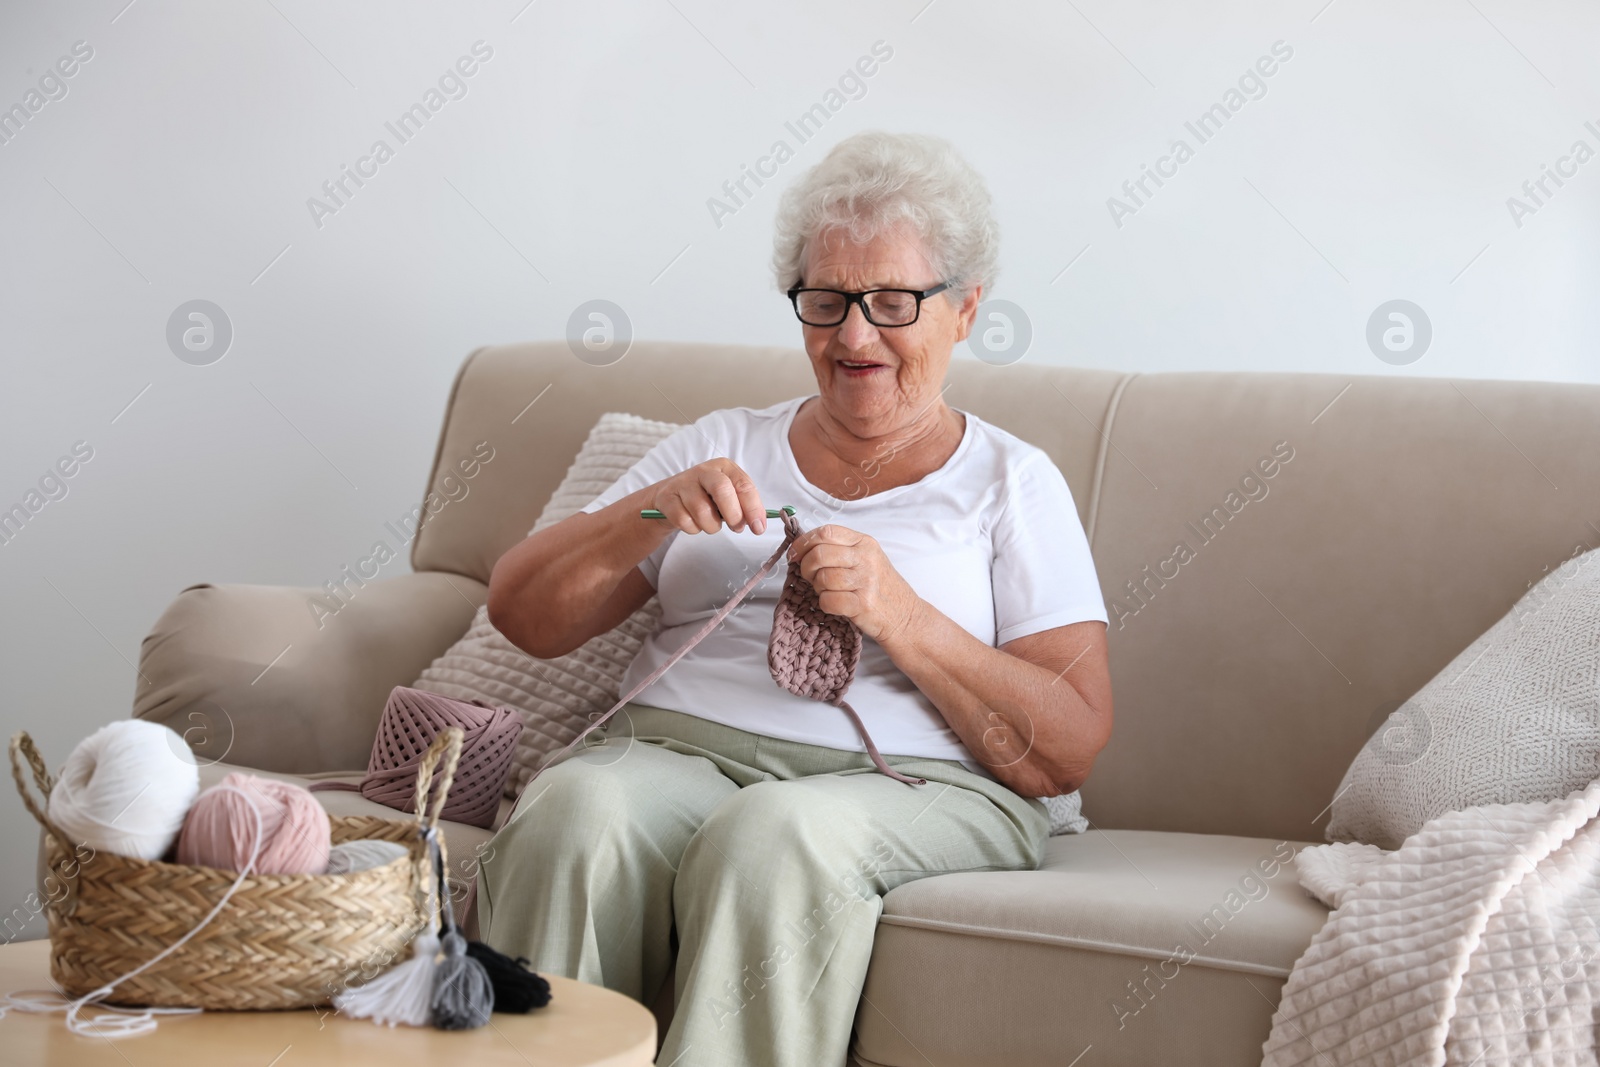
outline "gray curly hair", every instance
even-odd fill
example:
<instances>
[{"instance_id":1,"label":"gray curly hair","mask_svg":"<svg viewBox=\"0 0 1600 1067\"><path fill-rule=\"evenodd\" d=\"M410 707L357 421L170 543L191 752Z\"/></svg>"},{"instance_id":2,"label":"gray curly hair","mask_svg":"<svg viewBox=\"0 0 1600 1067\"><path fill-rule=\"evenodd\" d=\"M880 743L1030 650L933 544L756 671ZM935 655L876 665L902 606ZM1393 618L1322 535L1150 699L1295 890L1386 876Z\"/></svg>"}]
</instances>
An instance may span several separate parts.
<instances>
[{"instance_id":1,"label":"gray curly hair","mask_svg":"<svg viewBox=\"0 0 1600 1067\"><path fill-rule=\"evenodd\" d=\"M981 175L943 138L927 135L865 131L844 139L782 195L777 211L773 263L777 284L783 291L801 282L807 244L828 229L841 228L853 242L863 243L904 222L921 237L933 267L950 286L945 295L959 303L978 284L989 290L997 273L999 233L987 187Z\"/></svg>"}]
</instances>

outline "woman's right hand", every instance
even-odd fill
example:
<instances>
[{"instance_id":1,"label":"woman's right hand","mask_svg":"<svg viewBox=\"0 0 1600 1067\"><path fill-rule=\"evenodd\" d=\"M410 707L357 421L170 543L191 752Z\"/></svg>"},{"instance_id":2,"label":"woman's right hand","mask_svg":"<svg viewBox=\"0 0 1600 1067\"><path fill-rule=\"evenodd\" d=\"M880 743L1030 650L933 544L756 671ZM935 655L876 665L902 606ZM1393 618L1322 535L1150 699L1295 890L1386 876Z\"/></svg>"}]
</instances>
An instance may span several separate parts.
<instances>
[{"instance_id":1,"label":"woman's right hand","mask_svg":"<svg viewBox=\"0 0 1600 1067\"><path fill-rule=\"evenodd\" d=\"M740 467L724 456L697 465L652 485L649 505L661 511L665 517L663 521L686 533L716 533L724 523L735 532L752 528L756 534L764 533L767 515L753 481Z\"/></svg>"}]
</instances>

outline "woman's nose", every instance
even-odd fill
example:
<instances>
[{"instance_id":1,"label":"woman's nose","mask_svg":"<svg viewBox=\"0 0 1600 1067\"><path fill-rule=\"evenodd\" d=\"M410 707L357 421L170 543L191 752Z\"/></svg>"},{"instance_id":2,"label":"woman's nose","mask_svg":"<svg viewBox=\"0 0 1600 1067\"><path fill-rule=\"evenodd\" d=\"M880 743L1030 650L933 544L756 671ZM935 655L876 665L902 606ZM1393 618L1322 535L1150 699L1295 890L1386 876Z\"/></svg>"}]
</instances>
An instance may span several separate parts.
<instances>
[{"instance_id":1,"label":"woman's nose","mask_svg":"<svg viewBox=\"0 0 1600 1067\"><path fill-rule=\"evenodd\" d=\"M863 348L877 339L878 331L866 318L862 307L858 304L852 304L848 309L845 321L838 326L840 342L853 351Z\"/></svg>"}]
</instances>

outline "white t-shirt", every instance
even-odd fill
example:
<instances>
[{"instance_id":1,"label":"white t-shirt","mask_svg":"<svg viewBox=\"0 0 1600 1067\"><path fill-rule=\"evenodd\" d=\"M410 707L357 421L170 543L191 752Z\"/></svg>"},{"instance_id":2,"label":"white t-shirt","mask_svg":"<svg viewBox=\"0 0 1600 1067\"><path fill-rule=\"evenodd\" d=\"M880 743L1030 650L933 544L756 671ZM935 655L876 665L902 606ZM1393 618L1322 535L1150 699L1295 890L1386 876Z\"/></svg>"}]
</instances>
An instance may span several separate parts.
<instances>
[{"instance_id":1,"label":"white t-shirt","mask_svg":"<svg viewBox=\"0 0 1600 1067\"><path fill-rule=\"evenodd\" d=\"M919 596L989 646L1068 623L1108 619L1090 551L1068 484L1046 452L966 412L963 440L944 466L915 482L845 501L831 496L805 480L794 458L787 435L804 395L761 409L742 407L713 411L659 443L583 511L587 513L712 458L728 457L753 478L764 508L792 505L803 531L831 522L871 535ZM837 749L866 750L851 720L840 708L789 693L771 678L765 653L788 564L782 557L749 597L695 648L635 698L640 703L693 715L747 731ZM781 519L768 518L764 535L720 529L716 534L672 532L638 567L658 594L663 613L658 631L646 640L621 681L624 693L673 654L773 553L784 537ZM882 753L957 760L991 779L931 702L876 643L866 636L853 682L845 693Z\"/></svg>"}]
</instances>

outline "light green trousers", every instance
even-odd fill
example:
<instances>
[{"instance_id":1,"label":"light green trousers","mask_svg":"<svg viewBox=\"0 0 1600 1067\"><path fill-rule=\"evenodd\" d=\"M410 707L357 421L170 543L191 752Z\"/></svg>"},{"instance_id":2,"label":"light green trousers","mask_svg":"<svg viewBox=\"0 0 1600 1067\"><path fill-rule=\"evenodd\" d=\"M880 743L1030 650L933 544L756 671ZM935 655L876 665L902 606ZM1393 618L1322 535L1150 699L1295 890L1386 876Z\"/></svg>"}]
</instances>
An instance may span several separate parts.
<instances>
[{"instance_id":1,"label":"light green trousers","mask_svg":"<svg viewBox=\"0 0 1600 1067\"><path fill-rule=\"evenodd\" d=\"M676 949L675 1010L656 1063L666 1067L836 1067L845 1063L884 894L903 882L950 871L1038 869L1049 827L1046 807L951 761L884 754L887 764L929 783L912 787L876 772L867 754L776 739L664 709L630 703L603 728L607 738L545 771L528 789L482 859L478 906L483 941L502 952L527 958L534 970L599 984L650 1005L662 990Z\"/></svg>"}]
</instances>

